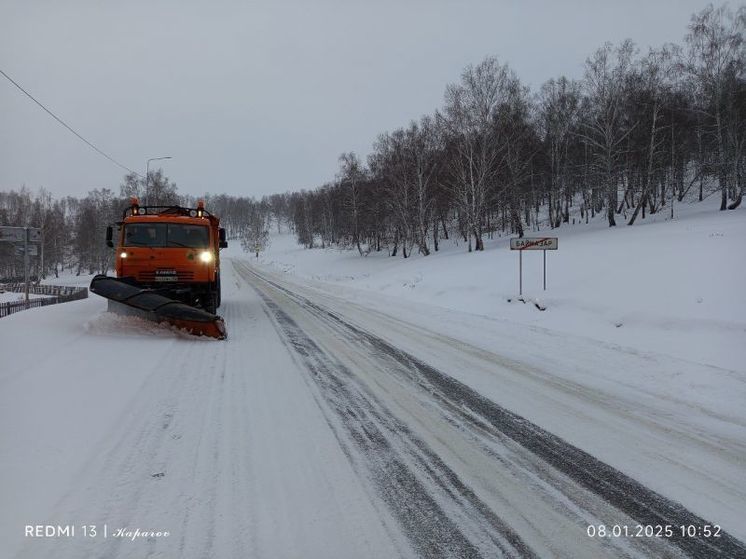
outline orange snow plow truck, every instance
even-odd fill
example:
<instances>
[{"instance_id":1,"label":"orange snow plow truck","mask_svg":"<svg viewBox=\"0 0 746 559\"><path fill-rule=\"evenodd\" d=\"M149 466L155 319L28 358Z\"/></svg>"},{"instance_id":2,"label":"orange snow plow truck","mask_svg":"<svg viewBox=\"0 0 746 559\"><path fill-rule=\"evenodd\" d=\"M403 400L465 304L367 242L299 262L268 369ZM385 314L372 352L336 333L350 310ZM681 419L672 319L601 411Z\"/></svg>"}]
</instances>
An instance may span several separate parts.
<instances>
[{"instance_id":1,"label":"orange snow plow truck","mask_svg":"<svg viewBox=\"0 0 746 559\"><path fill-rule=\"evenodd\" d=\"M130 206L124 210L121 222L117 223L116 240L113 226L107 227L106 238L107 246L115 248L116 259L115 264L116 278L98 274L92 279L90 291L109 300L109 310L122 314L133 315L159 322L166 322L193 334L225 339L226 333L224 320L215 314L221 302L219 249L227 247L225 230L219 227L219 219L205 209L203 201L199 201L196 208L176 206L140 206L137 198L132 197Z\"/></svg>"}]
</instances>

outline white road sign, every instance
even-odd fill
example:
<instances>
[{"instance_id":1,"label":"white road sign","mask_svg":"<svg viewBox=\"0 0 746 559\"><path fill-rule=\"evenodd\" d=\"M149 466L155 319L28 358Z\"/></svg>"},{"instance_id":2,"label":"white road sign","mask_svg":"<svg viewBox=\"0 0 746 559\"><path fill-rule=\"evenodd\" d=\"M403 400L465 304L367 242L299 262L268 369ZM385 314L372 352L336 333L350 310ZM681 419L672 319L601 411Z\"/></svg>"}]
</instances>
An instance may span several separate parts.
<instances>
[{"instance_id":1,"label":"white road sign","mask_svg":"<svg viewBox=\"0 0 746 559\"><path fill-rule=\"evenodd\" d=\"M14 227L2 226L0 229L0 241L11 242L23 242L25 237L25 229L21 227Z\"/></svg>"},{"instance_id":2,"label":"white road sign","mask_svg":"<svg viewBox=\"0 0 746 559\"><path fill-rule=\"evenodd\" d=\"M558 238L546 237L540 237L538 238L510 238L510 250L558 250Z\"/></svg>"},{"instance_id":3,"label":"white road sign","mask_svg":"<svg viewBox=\"0 0 746 559\"><path fill-rule=\"evenodd\" d=\"M0 242L24 242L25 238L25 232L26 228L22 227L0 226ZM41 242L41 230L38 228L29 228L29 242Z\"/></svg>"},{"instance_id":4,"label":"white road sign","mask_svg":"<svg viewBox=\"0 0 746 559\"><path fill-rule=\"evenodd\" d=\"M38 245L28 245L28 252L29 256L38 256L39 252L38 249ZM24 253L24 246L16 246L15 251L17 255L23 255Z\"/></svg>"}]
</instances>

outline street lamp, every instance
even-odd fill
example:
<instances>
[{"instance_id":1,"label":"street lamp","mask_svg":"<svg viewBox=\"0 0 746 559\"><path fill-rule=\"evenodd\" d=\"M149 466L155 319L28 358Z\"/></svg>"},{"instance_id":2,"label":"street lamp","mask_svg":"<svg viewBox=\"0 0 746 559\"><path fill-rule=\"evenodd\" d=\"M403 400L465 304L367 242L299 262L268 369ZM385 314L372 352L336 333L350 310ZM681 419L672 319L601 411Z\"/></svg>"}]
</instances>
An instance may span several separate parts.
<instances>
[{"instance_id":1,"label":"street lamp","mask_svg":"<svg viewBox=\"0 0 746 559\"><path fill-rule=\"evenodd\" d=\"M146 205L149 201L149 165L151 161L164 160L173 158L170 156L164 156L160 157L152 158L148 159L146 163L146 172L145 179L146 177L145 190L145 203L142 205Z\"/></svg>"}]
</instances>

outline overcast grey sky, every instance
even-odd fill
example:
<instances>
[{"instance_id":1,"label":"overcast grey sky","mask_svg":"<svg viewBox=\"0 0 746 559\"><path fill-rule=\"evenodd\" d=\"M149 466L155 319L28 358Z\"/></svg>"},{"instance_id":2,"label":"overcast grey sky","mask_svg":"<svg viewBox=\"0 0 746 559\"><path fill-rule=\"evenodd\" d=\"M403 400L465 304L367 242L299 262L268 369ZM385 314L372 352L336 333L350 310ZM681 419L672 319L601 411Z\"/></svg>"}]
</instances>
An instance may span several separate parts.
<instances>
[{"instance_id":1,"label":"overcast grey sky","mask_svg":"<svg viewBox=\"0 0 746 559\"><path fill-rule=\"evenodd\" d=\"M321 0L298 2L156 1L86 2L74 1L0 0L0 67L84 136L125 165L143 174L147 158L168 155L174 158L161 166L183 193L223 192L236 195L258 195L317 186L334 178L340 152L352 150L365 157L378 133L403 125L441 105L446 84L458 80L462 68L491 54L510 64L534 91L550 76L582 77L584 59L605 42L632 38L642 50L668 42L682 43L691 14L705 7L706 1L674 0L439 1L411 0L366 2ZM124 172L83 144L0 76L0 189L44 186L56 196L81 195L93 188L108 187L117 191Z\"/></svg>"}]
</instances>

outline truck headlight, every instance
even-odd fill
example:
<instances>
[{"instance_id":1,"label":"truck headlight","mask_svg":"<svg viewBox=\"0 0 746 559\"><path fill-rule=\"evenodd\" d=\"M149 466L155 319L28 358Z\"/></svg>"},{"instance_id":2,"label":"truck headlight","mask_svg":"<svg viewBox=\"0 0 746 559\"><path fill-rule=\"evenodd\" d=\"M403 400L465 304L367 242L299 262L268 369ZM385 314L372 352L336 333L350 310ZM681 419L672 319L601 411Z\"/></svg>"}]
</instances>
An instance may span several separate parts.
<instances>
[{"instance_id":1,"label":"truck headlight","mask_svg":"<svg viewBox=\"0 0 746 559\"><path fill-rule=\"evenodd\" d=\"M211 262L213 258L213 254L209 251L205 251L200 253L200 260L203 262L207 263Z\"/></svg>"},{"instance_id":2,"label":"truck headlight","mask_svg":"<svg viewBox=\"0 0 746 559\"><path fill-rule=\"evenodd\" d=\"M121 259L122 258L126 258L127 257L127 253L124 251L123 250L120 254Z\"/></svg>"}]
</instances>

